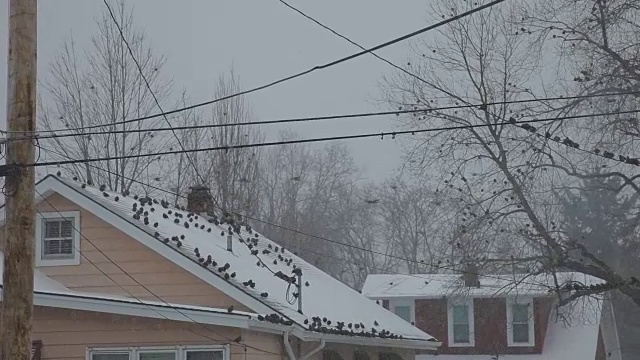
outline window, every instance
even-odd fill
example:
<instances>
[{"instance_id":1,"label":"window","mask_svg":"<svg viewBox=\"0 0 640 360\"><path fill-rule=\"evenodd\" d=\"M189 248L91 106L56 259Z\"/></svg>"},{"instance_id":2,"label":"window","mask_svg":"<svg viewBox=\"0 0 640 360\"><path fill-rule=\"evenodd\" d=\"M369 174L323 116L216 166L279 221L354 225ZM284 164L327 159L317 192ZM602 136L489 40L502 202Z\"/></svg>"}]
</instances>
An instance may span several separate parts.
<instances>
[{"instance_id":1,"label":"window","mask_svg":"<svg viewBox=\"0 0 640 360\"><path fill-rule=\"evenodd\" d=\"M106 351L104 352L98 352L92 353L90 359L88 360L129 360L129 353L127 352L110 352Z\"/></svg>"},{"instance_id":2,"label":"window","mask_svg":"<svg viewBox=\"0 0 640 360\"><path fill-rule=\"evenodd\" d=\"M406 321L411 323L415 323L415 316L414 299L395 299L389 301L389 309L395 314Z\"/></svg>"},{"instance_id":3,"label":"window","mask_svg":"<svg viewBox=\"0 0 640 360\"><path fill-rule=\"evenodd\" d=\"M80 255L79 251L80 243L80 235L78 231L80 224L80 216L78 211L61 213L57 212L38 214L36 224L36 266L78 265L80 262Z\"/></svg>"},{"instance_id":4,"label":"window","mask_svg":"<svg viewBox=\"0 0 640 360\"><path fill-rule=\"evenodd\" d=\"M508 346L534 346L534 328L533 307L533 303L531 299L508 299L507 306Z\"/></svg>"},{"instance_id":5,"label":"window","mask_svg":"<svg viewBox=\"0 0 640 360\"><path fill-rule=\"evenodd\" d=\"M465 299L463 300L450 300L448 306L448 330L449 346L457 347L474 346L474 314L473 299Z\"/></svg>"},{"instance_id":6,"label":"window","mask_svg":"<svg viewBox=\"0 0 640 360\"><path fill-rule=\"evenodd\" d=\"M218 350L214 351L215 350L197 350L193 351L187 351L185 360L223 360L223 352Z\"/></svg>"},{"instance_id":7,"label":"window","mask_svg":"<svg viewBox=\"0 0 640 360\"><path fill-rule=\"evenodd\" d=\"M173 346L162 348L142 348L138 347L109 349L111 348L99 349L89 349L87 353L87 360L223 360L227 359L228 350L227 346Z\"/></svg>"}]
</instances>

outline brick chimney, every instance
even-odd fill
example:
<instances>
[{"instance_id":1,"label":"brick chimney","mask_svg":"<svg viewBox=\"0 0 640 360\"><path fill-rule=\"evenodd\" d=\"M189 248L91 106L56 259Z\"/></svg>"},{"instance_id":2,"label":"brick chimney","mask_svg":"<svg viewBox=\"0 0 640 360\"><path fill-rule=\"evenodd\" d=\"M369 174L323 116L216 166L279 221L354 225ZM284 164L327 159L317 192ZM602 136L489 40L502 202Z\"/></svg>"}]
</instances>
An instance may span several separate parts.
<instances>
[{"instance_id":1,"label":"brick chimney","mask_svg":"<svg viewBox=\"0 0 640 360\"><path fill-rule=\"evenodd\" d=\"M475 264L471 263L465 264L464 272L462 276L464 283L465 287L480 287L479 276L479 269Z\"/></svg>"},{"instance_id":2,"label":"brick chimney","mask_svg":"<svg viewBox=\"0 0 640 360\"><path fill-rule=\"evenodd\" d=\"M198 214L205 214L209 212L213 207L213 200L209 188L205 186L201 185L197 185L190 187L190 191L187 196L187 211Z\"/></svg>"}]
</instances>

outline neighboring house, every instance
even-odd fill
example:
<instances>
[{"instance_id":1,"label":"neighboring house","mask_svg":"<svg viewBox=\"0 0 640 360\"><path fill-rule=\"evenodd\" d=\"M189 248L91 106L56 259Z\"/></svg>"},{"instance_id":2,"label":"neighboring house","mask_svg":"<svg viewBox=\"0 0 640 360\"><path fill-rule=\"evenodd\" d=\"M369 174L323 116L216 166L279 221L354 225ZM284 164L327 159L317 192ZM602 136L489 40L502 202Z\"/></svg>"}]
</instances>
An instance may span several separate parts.
<instances>
[{"instance_id":1,"label":"neighboring house","mask_svg":"<svg viewBox=\"0 0 640 360\"><path fill-rule=\"evenodd\" d=\"M440 344L433 337L404 321L305 261L245 226L231 225L204 214L212 201L205 189L195 188L188 198L190 211L175 209L162 200L112 193L71 180L49 175L37 183L36 261L33 334L35 359L134 360L225 360L278 359L413 360L416 352L435 351Z\"/></svg>"},{"instance_id":2,"label":"neighboring house","mask_svg":"<svg viewBox=\"0 0 640 360\"><path fill-rule=\"evenodd\" d=\"M602 308L610 310L610 304L594 298L581 298L563 307L557 307L557 294L551 291L555 282L551 276L522 274L477 276L468 272L465 276L452 274L370 275L365 282L362 293L417 327L443 342L437 354L418 355L417 359L428 360L619 360L616 331L611 331L612 319L604 320ZM557 278L560 285L575 282L590 285L600 281L582 274L574 273L560 273Z\"/></svg>"}]
</instances>

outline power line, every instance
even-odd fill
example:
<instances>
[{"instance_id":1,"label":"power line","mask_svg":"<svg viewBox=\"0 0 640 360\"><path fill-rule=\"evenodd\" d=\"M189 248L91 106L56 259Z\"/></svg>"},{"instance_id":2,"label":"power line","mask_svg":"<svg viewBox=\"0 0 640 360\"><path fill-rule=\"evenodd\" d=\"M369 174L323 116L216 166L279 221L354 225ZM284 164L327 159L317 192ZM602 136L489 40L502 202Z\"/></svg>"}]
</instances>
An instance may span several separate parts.
<instances>
[{"instance_id":1,"label":"power line","mask_svg":"<svg viewBox=\"0 0 640 360\"><path fill-rule=\"evenodd\" d=\"M88 129L137 122L178 113L212 104L240 96L256 92L309 74L316 71L325 69L352 60L361 56L395 44L440 27L501 3L506 0L495 0L486 4L481 5L476 8L451 17L434 24L425 27L375 46L321 65L317 65L309 69L303 71L271 82L266 84L211 100L183 107L168 111L133 119L116 122L111 123L107 125L103 124L84 127L84 129Z\"/></svg>"},{"instance_id":2,"label":"power line","mask_svg":"<svg viewBox=\"0 0 640 360\"><path fill-rule=\"evenodd\" d=\"M191 329L186 329L195 334L201 336L218 343L250 348L265 353L275 355L280 355L275 353L244 344L240 344L209 328L205 325L196 321L174 306L170 304L150 290L150 289L138 281L115 262L97 246L90 240L77 228L75 224L72 224L72 228L86 241L119 270L129 278L167 306L192 322L192 323L200 326L207 331L215 334L228 341L228 344L203 334L200 334ZM101 269L77 248L73 245L74 250L76 251L86 260L105 276L124 291L131 297L155 312L166 320L172 320L167 317L155 309L150 305L134 295L117 282ZM36 189L39 196L61 217L65 220L67 219L53 204ZM36 211L42 216L41 212L38 210Z\"/></svg>"},{"instance_id":3,"label":"power line","mask_svg":"<svg viewBox=\"0 0 640 360\"><path fill-rule=\"evenodd\" d=\"M30 164L18 165L24 167L34 166L35 167L55 165L62 165L106 161L118 159L129 159L143 157L148 157L179 154L183 153L215 151L227 151L236 149L264 147L270 146L320 142L378 137L384 139L385 136L394 138L400 135L414 135L420 133L426 133L442 131L460 130L487 127L493 127L503 125L514 125L532 123L547 122L563 120L588 118L598 116L603 116L634 113L640 112L640 110L623 111L591 114L574 115L552 118L547 118L518 121L512 120L490 124L475 124L411 130L381 132L338 136L291 140L221 146L184 150L175 150L144 154L134 155L127 155L107 157L70 160L45 162L41 162Z\"/></svg>"},{"instance_id":4,"label":"power line","mask_svg":"<svg viewBox=\"0 0 640 360\"><path fill-rule=\"evenodd\" d=\"M486 278L493 278L499 280L504 280L504 277L482 274L463 269L456 269L454 263L447 267L438 263L435 264L431 262L428 263L423 260L416 260L394 255L384 253L350 244L347 244L339 241L293 229L257 218L245 215L242 215L245 218L282 229L313 238L324 241L362 251L380 255L400 260L414 263L426 266L430 266L433 269L437 269L482 276ZM186 199L186 196L166 190L156 186L123 176L124 178L147 187L175 196ZM323 257L332 258L338 260L344 260L335 257L307 250L304 251L310 252ZM538 286L541 284L524 281L522 278L518 283ZM391 275L406 275L422 279L423 277L413 274L407 274L395 273ZM108 170L102 169L94 165L89 164L87 165L102 170L115 175L116 174ZM511 261L520 261L515 258ZM242 214L233 212L235 214L240 215ZM50 151L49 149L43 148L45 150ZM507 262L510 260L503 260ZM387 271L384 269L377 269L382 270ZM63 154L58 155L65 156ZM376 268L370 266L370 268Z\"/></svg>"},{"instance_id":5,"label":"power line","mask_svg":"<svg viewBox=\"0 0 640 360\"><path fill-rule=\"evenodd\" d=\"M361 49L366 51L367 49L363 46L344 35L338 32L314 18L297 8L287 2L283 0L278 0L278 1L299 14L323 28L353 45ZM373 56L406 74L428 85L428 81L402 67L397 65L389 60L377 54L372 51L368 52ZM451 94L445 91L446 95L451 95Z\"/></svg>"},{"instance_id":6,"label":"power line","mask_svg":"<svg viewBox=\"0 0 640 360\"><path fill-rule=\"evenodd\" d=\"M56 132L85 130L85 127L66 129L50 130L38 131L35 136L28 137L7 139L6 141L10 141L19 140L27 138L34 138L43 139L112 134L125 133L148 133L175 130L205 129L210 128L218 128L242 126L263 125L320 121L345 119L418 113L423 113L427 114L431 112L457 109L474 108L480 108L490 106L520 104L536 102L566 100L571 100L612 96L640 94L640 91L625 91L627 92L604 93L584 95L564 96L506 101L500 101L483 104L456 105L392 111L368 112L319 116L252 121L247 122L211 124L184 126L175 126L167 128L135 129L86 132L79 133L57 134ZM53 133L50 135L37 135L37 134Z\"/></svg>"},{"instance_id":7,"label":"power line","mask_svg":"<svg viewBox=\"0 0 640 360\"><path fill-rule=\"evenodd\" d=\"M416 260L398 256L388 254L374 250L364 248L356 245L348 244L339 241L308 233L264 220L247 215L240 214L236 212L230 211L245 218L271 226L320 240L347 247L354 249L372 253L377 255L386 256L399 260L420 264L443 270L461 271L458 269L442 266L438 264L428 263L422 260ZM161 192L187 200L187 197L178 193L174 192L131 178L101 168L95 165L89 164L87 165L111 174L121 176L127 180ZM44 150L53 152L61 156L67 157L65 155L42 147ZM322 256L326 256L326 254L317 254ZM453 267L456 264L452 264Z\"/></svg>"},{"instance_id":8,"label":"power line","mask_svg":"<svg viewBox=\"0 0 640 360\"><path fill-rule=\"evenodd\" d=\"M137 68L139 73L143 80L155 103L162 114L164 114L164 111L148 80L145 75L143 69L135 56L131 47L127 39L110 6L106 0L103 1L118 31L120 36ZM163 115L163 117L169 128L176 139L178 144L183 151L185 151L185 156L193 168L195 173L202 183L205 184L206 182L204 178L200 174L197 166L191 158L182 143L178 135L172 127L171 123L166 115Z\"/></svg>"}]
</instances>

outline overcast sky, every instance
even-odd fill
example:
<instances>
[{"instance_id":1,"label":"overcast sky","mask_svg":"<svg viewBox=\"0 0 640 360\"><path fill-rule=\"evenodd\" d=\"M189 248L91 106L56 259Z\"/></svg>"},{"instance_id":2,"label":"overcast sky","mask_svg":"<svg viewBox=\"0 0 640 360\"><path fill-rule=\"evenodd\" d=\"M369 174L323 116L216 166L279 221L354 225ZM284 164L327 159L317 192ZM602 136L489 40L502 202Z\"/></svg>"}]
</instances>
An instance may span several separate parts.
<instances>
[{"instance_id":1,"label":"overcast sky","mask_svg":"<svg viewBox=\"0 0 640 360\"><path fill-rule=\"evenodd\" d=\"M356 48L289 9L276 0L127 0L127 4L133 6L137 26L146 32L154 50L167 58L164 74L173 79L177 89L186 88L195 103L211 99L217 77L233 66L244 88L254 87L354 52ZM381 98L378 84L382 75L391 73L393 69L387 64L369 55L247 96L256 119L261 119L338 114L364 111L387 110L376 101ZM410 0L397 1L381 0L334 0L312 1L291 0L291 4L365 46L372 46L424 26L430 21L426 1ZM101 0L39 0L38 32L38 79L46 77L49 63L58 52L63 42L71 36L83 47L96 29L95 20L105 8ZM389 140L364 139L348 141L358 165L366 168L369 178L377 180L389 176L401 162L399 145ZM321 123L292 126L302 137L325 136L389 130L393 128L393 119L389 117L352 120L334 120ZM8 0L0 0L0 57L3 69L0 73L0 110L6 115L6 64ZM404 42L385 49L380 54L399 64L406 63L409 43ZM275 137L279 128L266 131L270 138Z\"/></svg>"}]
</instances>

